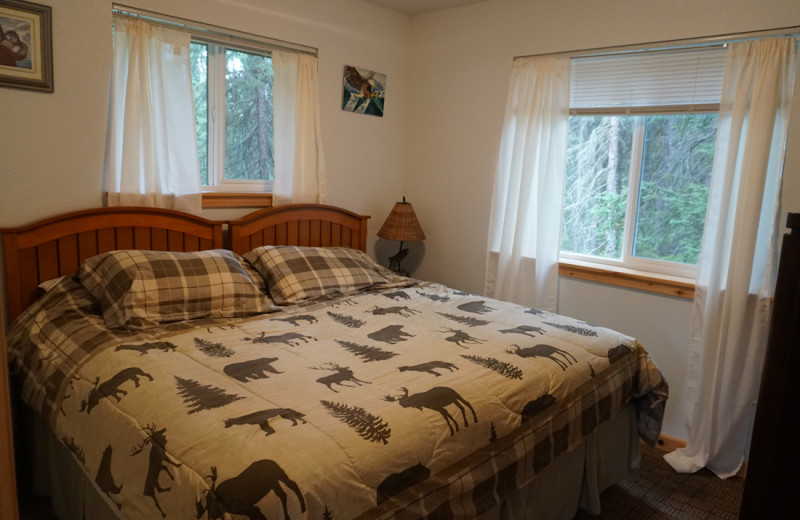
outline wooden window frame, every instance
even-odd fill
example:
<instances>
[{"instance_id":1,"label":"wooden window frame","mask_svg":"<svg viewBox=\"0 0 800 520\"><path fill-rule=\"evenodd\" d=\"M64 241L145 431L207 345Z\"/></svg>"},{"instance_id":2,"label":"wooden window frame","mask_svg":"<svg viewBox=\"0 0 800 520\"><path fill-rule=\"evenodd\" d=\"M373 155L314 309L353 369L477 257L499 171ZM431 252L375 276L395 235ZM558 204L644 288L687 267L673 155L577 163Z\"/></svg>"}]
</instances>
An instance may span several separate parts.
<instances>
[{"instance_id":1,"label":"wooden window frame","mask_svg":"<svg viewBox=\"0 0 800 520\"><path fill-rule=\"evenodd\" d=\"M684 278L648 273L628 268L603 266L586 262L560 260L559 265L559 275L567 277L660 294L689 299L694 299L695 287L694 282Z\"/></svg>"},{"instance_id":2,"label":"wooden window frame","mask_svg":"<svg viewBox=\"0 0 800 520\"><path fill-rule=\"evenodd\" d=\"M258 192L212 192L208 191L202 193L202 208L240 208L255 207L260 208L267 207L271 207L273 198L272 193Z\"/></svg>"}]
</instances>

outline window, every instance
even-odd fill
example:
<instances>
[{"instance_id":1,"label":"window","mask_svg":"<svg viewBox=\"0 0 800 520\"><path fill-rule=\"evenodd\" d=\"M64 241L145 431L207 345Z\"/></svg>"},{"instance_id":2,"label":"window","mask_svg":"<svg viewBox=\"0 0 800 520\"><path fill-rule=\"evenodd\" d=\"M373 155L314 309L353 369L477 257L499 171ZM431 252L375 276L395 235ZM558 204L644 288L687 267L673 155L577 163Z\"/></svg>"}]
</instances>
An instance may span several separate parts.
<instances>
[{"instance_id":1,"label":"window","mask_svg":"<svg viewBox=\"0 0 800 520\"><path fill-rule=\"evenodd\" d=\"M257 53L223 45L193 39L191 46L191 68L194 98L198 151L202 185L209 190L238 191L270 191L274 173L273 112L273 77L272 60L267 53Z\"/></svg>"},{"instance_id":2,"label":"window","mask_svg":"<svg viewBox=\"0 0 800 520\"><path fill-rule=\"evenodd\" d=\"M109 193L114 197L139 197L153 192L168 201L185 200L187 207L201 200L202 207L256 207L284 201L324 198L325 174L321 153L318 105L318 64L316 48L129 7L113 5L113 33L115 37L114 84L127 85L131 80L140 81L136 89L116 89L111 113L115 134L114 163L109 169ZM152 70L129 66L133 48L143 57L133 60L133 64L146 63ZM148 74L169 75L169 80L149 81ZM141 131L125 133L126 124ZM133 33L136 39L148 43L131 45ZM127 31L130 25L141 27L142 31ZM126 169L121 167L124 150ZM142 110L126 110L134 106Z\"/></svg>"},{"instance_id":3,"label":"window","mask_svg":"<svg viewBox=\"0 0 800 520\"><path fill-rule=\"evenodd\" d=\"M696 268L702 240L714 150L725 55L722 47L664 52L628 54L572 59L571 87L566 179L562 225L561 258L582 260L669 275L692 276Z\"/></svg>"}]
</instances>

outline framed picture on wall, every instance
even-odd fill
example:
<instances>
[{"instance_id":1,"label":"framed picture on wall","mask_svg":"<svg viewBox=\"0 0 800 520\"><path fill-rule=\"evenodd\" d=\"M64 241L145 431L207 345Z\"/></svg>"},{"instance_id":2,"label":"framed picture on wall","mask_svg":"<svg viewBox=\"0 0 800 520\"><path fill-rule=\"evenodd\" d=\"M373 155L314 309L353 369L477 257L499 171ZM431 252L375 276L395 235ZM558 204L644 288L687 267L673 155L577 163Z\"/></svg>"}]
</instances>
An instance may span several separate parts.
<instances>
[{"instance_id":1,"label":"framed picture on wall","mask_svg":"<svg viewBox=\"0 0 800 520\"><path fill-rule=\"evenodd\" d=\"M342 109L347 111L383 117L386 86L386 75L352 66L344 66Z\"/></svg>"},{"instance_id":2,"label":"framed picture on wall","mask_svg":"<svg viewBox=\"0 0 800 520\"><path fill-rule=\"evenodd\" d=\"M51 7L18 0L0 0L0 86L48 92L53 92L52 24L51 19Z\"/></svg>"}]
</instances>

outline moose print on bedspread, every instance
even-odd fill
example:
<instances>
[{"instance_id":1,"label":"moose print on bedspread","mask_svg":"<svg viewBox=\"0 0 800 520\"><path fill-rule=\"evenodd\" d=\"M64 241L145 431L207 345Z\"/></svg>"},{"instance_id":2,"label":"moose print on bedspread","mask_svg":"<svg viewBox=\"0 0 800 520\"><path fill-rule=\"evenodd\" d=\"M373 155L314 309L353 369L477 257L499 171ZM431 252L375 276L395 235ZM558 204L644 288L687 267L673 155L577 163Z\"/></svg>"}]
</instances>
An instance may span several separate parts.
<instances>
[{"instance_id":1,"label":"moose print on bedspread","mask_svg":"<svg viewBox=\"0 0 800 520\"><path fill-rule=\"evenodd\" d=\"M441 414L450 430L450 434L452 437L459 428L458 423L448 411L446 407L450 405L455 405L460 411L464 421L464 426L468 427L469 425L464 407L465 405L471 411L475 423L479 422L476 413L472 405L451 388L445 387L434 387L427 391L409 395L408 388L401 388L403 395L399 396L388 395L383 398L385 401L396 402L405 408L415 408L421 411L425 408L435 411Z\"/></svg>"},{"instance_id":2,"label":"moose print on bedspread","mask_svg":"<svg viewBox=\"0 0 800 520\"><path fill-rule=\"evenodd\" d=\"M477 338L464 331L447 327L447 328L438 332L450 333L453 334L445 338L445 341L451 342L463 348L469 348L469 345L479 345L486 342L487 340Z\"/></svg>"},{"instance_id":3,"label":"moose print on bedspread","mask_svg":"<svg viewBox=\"0 0 800 520\"><path fill-rule=\"evenodd\" d=\"M324 370L333 371L334 373L330 375L318 378L316 382L324 385L330 390L336 393L339 393L332 385L345 386L361 386L364 384L371 384L370 382L358 379L349 367L342 367L337 363L330 362L318 367L308 367L315 370ZM348 382L355 383L355 385L344 385Z\"/></svg>"},{"instance_id":4,"label":"moose print on bedspread","mask_svg":"<svg viewBox=\"0 0 800 520\"><path fill-rule=\"evenodd\" d=\"M141 453L146 445L150 444L149 464L147 473L145 478L143 495L151 498L162 517L167 517L159 502L157 494L170 491L172 487L162 487L159 483L159 479L162 471L172 480L176 480L166 464L179 468L181 464L171 459L166 450L167 440L165 434L167 428L157 429L156 424L149 424L142 429L146 434L146 438L131 450L131 457Z\"/></svg>"},{"instance_id":5,"label":"moose print on bedspread","mask_svg":"<svg viewBox=\"0 0 800 520\"><path fill-rule=\"evenodd\" d=\"M268 493L273 492L280 498L283 507L284 519L290 520L287 502L288 498L286 493L281 486L285 486L294 493L300 504L302 513L306 511L306 504L299 487L275 461L263 459L254 462L238 475L223 481L218 486L216 482L218 477L216 465L211 467L211 474L204 478L211 479L211 488L205 494L205 498L196 501L196 517L201 519L206 512L209 520L216 520L225 518L226 513L242 515L252 520L262 520L266 517L257 505Z\"/></svg>"}]
</instances>

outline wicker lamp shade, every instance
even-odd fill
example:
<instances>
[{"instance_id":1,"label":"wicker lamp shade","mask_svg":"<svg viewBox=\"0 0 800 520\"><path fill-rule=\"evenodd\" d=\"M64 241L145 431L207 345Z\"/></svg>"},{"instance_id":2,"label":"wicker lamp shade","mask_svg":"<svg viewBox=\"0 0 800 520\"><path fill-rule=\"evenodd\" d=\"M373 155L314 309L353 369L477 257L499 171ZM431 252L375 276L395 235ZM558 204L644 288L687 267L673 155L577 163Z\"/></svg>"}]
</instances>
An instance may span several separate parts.
<instances>
[{"instance_id":1,"label":"wicker lamp shade","mask_svg":"<svg viewBox=\"0 0 800 520\"><path fill-rule=\"evenodd\" d=\"M377 233L379 237L390 240L402 241L421 241L425 239L425 235L421 227L411 204L405 201L405 196L402 201L395 204L383 225Z\"/></svg>"}]
</instances>

